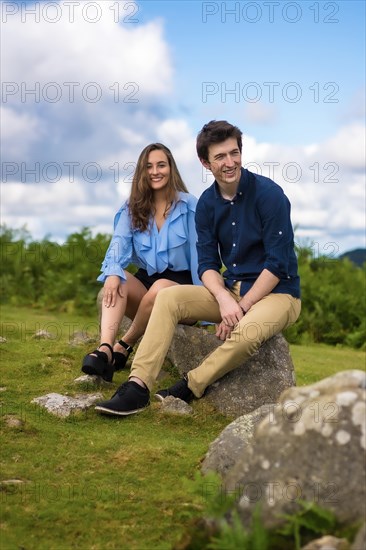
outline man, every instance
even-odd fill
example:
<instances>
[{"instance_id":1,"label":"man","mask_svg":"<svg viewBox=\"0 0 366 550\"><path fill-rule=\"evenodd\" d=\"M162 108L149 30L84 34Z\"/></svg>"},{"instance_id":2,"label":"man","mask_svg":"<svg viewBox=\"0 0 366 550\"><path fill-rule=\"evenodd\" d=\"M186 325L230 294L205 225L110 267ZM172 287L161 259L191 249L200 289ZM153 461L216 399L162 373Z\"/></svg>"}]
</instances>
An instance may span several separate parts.
<instances>
[{"instance_id":1,"label":"man","mask_svg":"<svg viewBox=\"0 0 366 550\"><path fill-rule=\"evenodd\" d=\"M169 389L159 391L155 396L162 400L169 395L188 401L201 397L208 386L244 362L268 339L296 321L301 309L300 288L290 215L290 204L281 187L271 180L242 169L242 133L238 128L225 121L211 121L203 127L197 138L197 154L203 166L212 172L216 180L200 197L196 211L198 272L204 286L175 286L159 292L144 336L133 361L129 381L122 384L111 399L96 406L96 410L102 413L123 416L139 412L149 405L150 393L164 360L178 321L185 319L203 319L219 324L216 335L224 342L199 365ZM226 269L221 275L222 263Z\"/></svg>"}]
</instances>

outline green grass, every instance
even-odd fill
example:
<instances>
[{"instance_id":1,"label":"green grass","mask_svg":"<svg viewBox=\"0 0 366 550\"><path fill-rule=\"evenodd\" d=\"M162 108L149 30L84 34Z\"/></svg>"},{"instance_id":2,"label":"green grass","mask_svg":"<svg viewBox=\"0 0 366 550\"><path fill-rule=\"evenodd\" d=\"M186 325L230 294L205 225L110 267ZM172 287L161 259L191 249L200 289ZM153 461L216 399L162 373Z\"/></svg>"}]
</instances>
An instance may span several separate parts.
<instances>
[{"instance_id":1,"label":"green grass","mask_svg":"<svg viewBox=\"0 0 366 550\"><path fill-rule=\"evenodd\" d=\"M2 435L0 480L21 479L23 484L10 486L1 492L1 530L0 545L1 549L54 550L79 548L87 550L133 550L170 549L182 536L192 518L199 517L205 504L203 496L187 489L185 481L194 477L211 442L230 421L214 411L204 399L194 402L194 416L181 418L162 415L157 403L139 415L124 419L103 417L92 410L64 419L56 418L29 402L35 397L51 392L73 395L79 391L72 382L80 373L81 359L94 345L69 346L69 338L73 331L84 329L98 337L96 320L74 315L54 314L32 309L3 307L1 320L2 334L8 341L0 345L1 361L0 399L2 406L1 430ZM364 368L365 353L347 349L339 349L326 346L290 346L299 384L310 383L347 368ZM58 336L53 340L36 340L31 337L38 329L47 329ZM126 372L115 374L115 387L128 377ZM7 426L9 416L22 420L17 428ZM169 384L174 378L174 368L163 384ZM103 392L107 398L112 394L110 389Z\"/></svg>"},{"instance_id":2,"label":"green grass","mask_svg":"<svg viewBox=\"0 0 366 550\"><path fill-rule=\"evenodd\" d=\"M353 369L364 370L366 365L365 360L366 356L365 352L344 347L331 346L323 344L316 344L305 346L301 346L292 344L290 347L291 356L295 367L297 383L298 386L307 385L327 377L331 376L340 371Z\"/></svg>"}]
</instances>

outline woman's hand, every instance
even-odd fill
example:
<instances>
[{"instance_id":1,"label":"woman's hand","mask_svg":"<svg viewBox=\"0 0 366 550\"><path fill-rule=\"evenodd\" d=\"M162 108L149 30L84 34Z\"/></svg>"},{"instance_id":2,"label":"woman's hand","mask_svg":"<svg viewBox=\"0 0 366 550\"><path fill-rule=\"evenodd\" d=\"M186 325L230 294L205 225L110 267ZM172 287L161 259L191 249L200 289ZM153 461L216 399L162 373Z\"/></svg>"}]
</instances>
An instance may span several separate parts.
<instances>
[{"instance_id":1,"label":"woman's hand","mask_svg":"<svg viewBox=\"0 0 366 550\"><path fill-rule=\"evenodd\" d=\"M117 295L123 296L123 285L121 282L120 277L115 275L110 275L112 276L108 276L104 284L104 289L103 300L105 307L114 307L117 299Z\"/></svg>"}]
</instances>

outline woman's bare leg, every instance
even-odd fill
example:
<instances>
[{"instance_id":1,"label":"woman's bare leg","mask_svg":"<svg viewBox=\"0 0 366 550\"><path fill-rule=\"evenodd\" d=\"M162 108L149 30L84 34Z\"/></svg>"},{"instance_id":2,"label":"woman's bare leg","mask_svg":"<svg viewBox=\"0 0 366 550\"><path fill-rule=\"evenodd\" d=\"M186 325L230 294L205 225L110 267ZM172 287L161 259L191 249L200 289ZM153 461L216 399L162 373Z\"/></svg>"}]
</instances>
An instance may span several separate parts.
<instances>
[{"instance_id":1,"label":"woman's bare leg","mask_svg":"<svg viewBox=\"0 0 366 550\"><path fill-rule=\"evenodd\" d=\"M161 289L179 284L167 279L160 279L154 283L146 293L141 300L135 316L133 318L131 326L123 337L123 341L132 346L133 346L144 333L157 295ZM115 351L126 353L125 349L117 343L114 348Z\"/></svg>"},{"instance_id":2,"label":"woman's bare leg","mask_svg":"<svg viewBox=\"0 0 366 550\"><path fill-rule=\"evenodd\" d=\"M100 343L107 343L113 347L121 321L126 314L130 319L134 319L140 303L147 291L146 287L130 273L125 272L127 280L123 285L124 288L123 297L117 294L115 305L107 307L102 299L102 305L101 305L100 338ZM100 351L106 352L110 361L111 359L110 349L105 346L99 346Z\"/></svg>"}]
</instances>

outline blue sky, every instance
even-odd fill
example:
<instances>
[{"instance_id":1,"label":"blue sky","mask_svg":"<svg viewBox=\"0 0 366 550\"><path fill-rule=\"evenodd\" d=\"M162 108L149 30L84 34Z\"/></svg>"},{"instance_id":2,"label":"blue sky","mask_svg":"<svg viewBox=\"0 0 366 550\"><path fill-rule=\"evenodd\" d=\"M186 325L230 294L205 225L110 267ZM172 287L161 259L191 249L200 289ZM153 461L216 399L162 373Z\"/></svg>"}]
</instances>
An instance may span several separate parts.
<instances>
[{"instance_id":1,"label":"blue sky","mask_svg":"<svg viewBox=\"0 0 366 550\"><path fill-rule=\"evenodd\" d=\"M312 143L314 139L325 138L337 129L341 118L347 115L348 105L353 102L355 93L364 87L365 6L363 2L195 2L143 2L135 16L144 22L160 13L164 19L165 36L172 47L175 69L175 86L179 93L177 108L187 109L199 126L206 121L206 114L215 117L218 109L223 115L227 112L242 124L245 132L253 131L258 139L277 141L292 144ZM249 125L245 117L245 107L260 96L259 102L277 109L279 119L276 127L266 124ZM219 89L206 96L207 104L203 104L203 82L217 83ZM227 93L224 101L220 92L239 89L239 102L234 94ZM288 86L292 81L298 86ZM300 95L301 99L291 102ZM246 86L253 81L254 86Z\"/></svg>"},{"instance_id":2,"label":"blue sky","mask_svg":"<svg viewBox=\"0 0 366 550\"><path fill-rule=\"evenodd\" d=\"M189 189L198 196L213 178L202 170L195 154L195 136L206 121L224 118L238 125L244 133L243 165L272 178L283 187L292 204L292 217L298 241L313 243L315 253L340 252L365 245L365 182L364 177L365 5L363 1L313 2L259 1L255 2L143 1L77 1L70 9L70 2L2 2L2 125L2 222L14 228L26 225L36 240L48 235L59 241L87 224L95 231L110 232L113 215L128 194L131 172L141 149L149 142L162 141L171 148Z\"/></svg>"}]
</instances>

